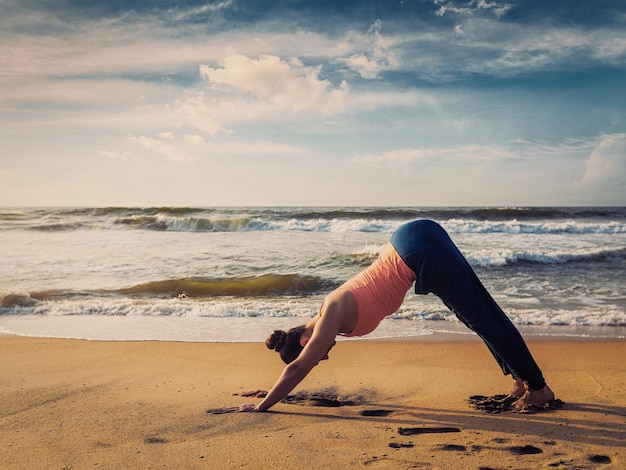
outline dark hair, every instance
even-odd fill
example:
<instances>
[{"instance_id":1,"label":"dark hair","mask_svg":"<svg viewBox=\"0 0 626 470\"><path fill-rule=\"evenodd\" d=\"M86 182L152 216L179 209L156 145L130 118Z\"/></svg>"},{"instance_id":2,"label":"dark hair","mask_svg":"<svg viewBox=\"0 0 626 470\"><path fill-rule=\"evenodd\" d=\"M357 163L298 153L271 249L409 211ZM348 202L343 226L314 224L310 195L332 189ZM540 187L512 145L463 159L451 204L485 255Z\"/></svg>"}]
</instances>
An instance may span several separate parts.
<instances>
[{"instance_id":1,"label":"dark hair","mask_svg":"<svg viewBox=\"0 0 626 470\"><path fill-rule=\"evenodd\" d=\"M298 357L303 348L300 343L301 334L305 331L305 324L291 329L287 332L280 330L275 330L265 341L267 348L272 349L279 353L281 358L287 365Z\"/></svg>"}]
</instances>

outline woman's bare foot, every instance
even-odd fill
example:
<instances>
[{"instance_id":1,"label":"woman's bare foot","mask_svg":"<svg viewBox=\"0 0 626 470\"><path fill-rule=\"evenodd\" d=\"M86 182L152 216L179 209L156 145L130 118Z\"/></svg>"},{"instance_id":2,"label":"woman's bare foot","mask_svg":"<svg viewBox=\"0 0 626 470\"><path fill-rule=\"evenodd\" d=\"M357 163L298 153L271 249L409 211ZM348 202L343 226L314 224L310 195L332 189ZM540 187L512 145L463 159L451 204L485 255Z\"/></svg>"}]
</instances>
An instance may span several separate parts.
<instances>
[{"instance_id":1,"label":"woman's bare foot","mask_svg":"<svg viewBox=\"0 0 626 470\"><path fill-rule=\"evenodd\" d=\"M514 403L514 409L519 411L531 406L544 407L554 400L555 396L551 389L546 385L545 387L539 390L527 391Z\"/></svg>"},{"instance_id":2,"label":"woman's bare foot","mask_svg":"<svg viewBox=\"0 0 626 470\"><path fill-rule=\"evenodd\" d=\"M516 380L514 380L513 386L508 396L510 397L517 398L521 398L526 392L527 391L525 385L522 381Z\"/></svg>"}]
</instances>

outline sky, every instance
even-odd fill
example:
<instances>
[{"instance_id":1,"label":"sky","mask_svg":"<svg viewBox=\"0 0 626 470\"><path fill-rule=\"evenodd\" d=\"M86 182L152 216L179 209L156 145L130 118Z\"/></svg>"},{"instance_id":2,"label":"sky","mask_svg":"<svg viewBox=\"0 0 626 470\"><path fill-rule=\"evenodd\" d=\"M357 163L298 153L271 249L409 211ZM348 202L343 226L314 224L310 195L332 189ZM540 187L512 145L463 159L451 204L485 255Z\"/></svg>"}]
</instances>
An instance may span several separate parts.
<instances>
[{"instance_id":1,"label":"sky","mask_svg":"<svg viewBox=\"0 0 626 470\"><path fill-rule=\"evenodd\" d=\"M489 206L626 205L626 1L574 2L570 0L341 0L178 0L99 0L0 0L0 206Z\"/></svg>"}]
</instances>

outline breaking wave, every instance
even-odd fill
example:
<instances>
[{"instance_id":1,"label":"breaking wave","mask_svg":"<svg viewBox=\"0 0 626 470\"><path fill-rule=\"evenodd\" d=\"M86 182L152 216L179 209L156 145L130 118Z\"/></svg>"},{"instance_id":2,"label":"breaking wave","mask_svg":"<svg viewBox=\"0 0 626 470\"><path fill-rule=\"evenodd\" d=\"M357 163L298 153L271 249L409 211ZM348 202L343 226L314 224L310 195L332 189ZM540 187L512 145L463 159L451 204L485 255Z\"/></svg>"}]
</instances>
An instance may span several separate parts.
<instances>
[{"instance_id":1,"label":"breaking wave","mask_svg":"<svg viewBox=\"0 0 626 470\"><path fill-rule=\"evenodd\" d=\"M109 230L139 230L185 232L241 232L264 231L351 232L392 232L401 224L412 219L427 218L439 221L450 233L576 234L626 234L626 208L619 208L380 208L229 208L225 209L209 208L187 208L158 207L154 208L94 208L72 209L0 209L0 230L22 229L41 231L66 231L92 229Z\"/></svg>"}]
</instances>

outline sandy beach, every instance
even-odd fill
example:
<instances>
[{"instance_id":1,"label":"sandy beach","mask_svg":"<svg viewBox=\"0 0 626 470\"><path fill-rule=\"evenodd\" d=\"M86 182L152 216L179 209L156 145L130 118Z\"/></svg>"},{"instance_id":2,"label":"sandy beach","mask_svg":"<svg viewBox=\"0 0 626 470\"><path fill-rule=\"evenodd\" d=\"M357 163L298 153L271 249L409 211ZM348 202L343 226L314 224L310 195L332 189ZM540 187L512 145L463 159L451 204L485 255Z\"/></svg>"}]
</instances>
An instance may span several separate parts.
<instances>
[{"instance_id":1,"label":"sandy beach","mask_svg":"<svg viewBox=\"0 0 626 470\"><path fill-rule=\"evenodd\" d=\"M245 390L270 388L282 368L277 356L258 343L108 342L2 336L0 340L0 460L3 468L54 469L114 468L403 468L452 469L623 468L626 464L626 340L529 340L529 345L557 397L565 402L564 408L527 414L511 413L494 414L476 410L467 402L471 395L491 395L508 392L511 380L502 376L483 344L479 340L342 341L332 350L330 360L320 364L294 392L333 395L342 406L322 406L314 400L280 403L267 413L212 414L206 410L259 400L238 396Z\"/></svg>"}]
</instances>

